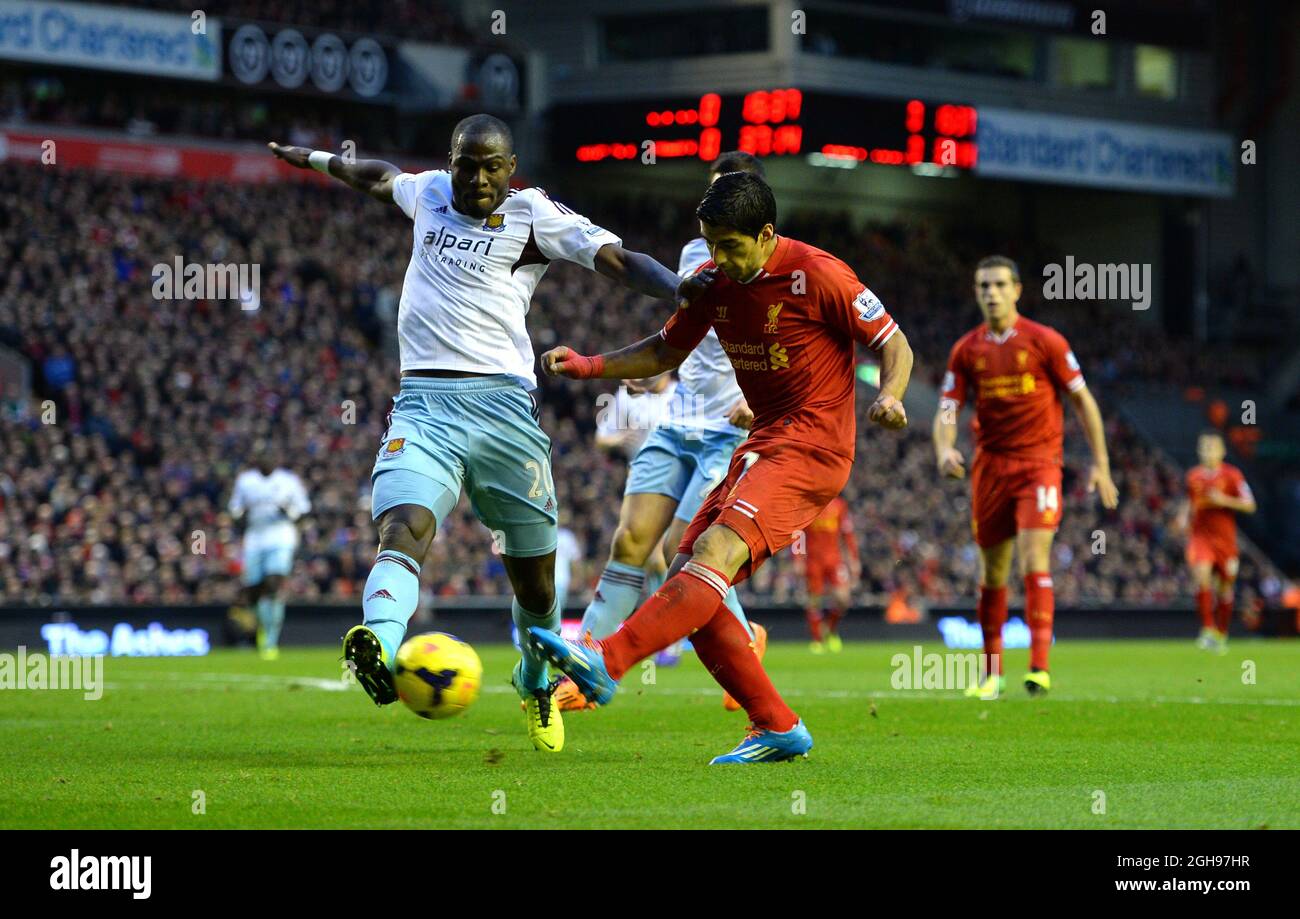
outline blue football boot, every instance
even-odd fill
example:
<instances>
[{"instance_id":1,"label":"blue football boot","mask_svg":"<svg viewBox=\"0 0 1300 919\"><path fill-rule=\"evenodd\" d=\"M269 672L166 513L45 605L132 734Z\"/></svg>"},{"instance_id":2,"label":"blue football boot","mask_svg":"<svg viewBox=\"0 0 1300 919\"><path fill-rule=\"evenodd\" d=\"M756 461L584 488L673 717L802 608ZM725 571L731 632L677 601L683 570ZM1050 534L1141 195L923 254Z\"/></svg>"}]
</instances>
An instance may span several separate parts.
<instances>
[{"instance_id":1,"label":"blue football boot","mask_svg":"<svg viewBox=\"0 0 1300 919\"><path fill-rule=\"evenodd\" d=\"M716 757L710 761L710 765L720 764L774 762L787 761L801 756L806 758L813 745L811 734L800 719L789 731L779 732L751 728L739 745L728 753Z\"/></svg>"},{"instance_id":2,"label":"blue football boot","mask_svg":"<svg viewBox=\"0 0 1300 919\"><path fill-rule=\"evenodd\" d=\"M528 630L529 639L533 647L572 680L584 698L599 705L607 704L613 697L617 688L617 682L608 674L598 644L586 636L581 642L568 641L548 629L531 626Z\"/></svg>"}]
</instances>

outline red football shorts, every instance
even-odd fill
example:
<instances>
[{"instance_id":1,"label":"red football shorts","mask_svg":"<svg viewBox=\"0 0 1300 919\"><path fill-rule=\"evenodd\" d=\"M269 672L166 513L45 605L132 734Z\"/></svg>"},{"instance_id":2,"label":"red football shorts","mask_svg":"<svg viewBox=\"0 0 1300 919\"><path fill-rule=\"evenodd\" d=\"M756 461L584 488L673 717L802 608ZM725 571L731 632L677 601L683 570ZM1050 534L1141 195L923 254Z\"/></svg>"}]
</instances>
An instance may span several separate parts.
<instances>
[{"instance_id":1,"label":"red football shorts","mask_svg":"<svg viewBox=\"0 0 1300 919\"><path fill-rule=\"evenodd\" d=\"M982 548L990 548L1014 537L1018 531L1026 529L1058 529L1061 515L1061 493L1062 471L1059 465L1020 460L993 454L981 454L976 456L971 472L972 506L972 530L977 544Z\"/></svg>"},{"instance_id":2,"label":"red football shorts","mask_svg":"<svg viewBox=\"0 0 1300 919\"><path fill-rule=\"evenodd\" d=\"M1221 539L1193 533L1190 538L1186 552L1186 561L1192 565L1210 563L1215 574L1223 580L1235 580L1239 567L1238 551L1235 542L1230 544Z\"/></svg>"},{"instance_id":3,"label":"red football shorts","mask_svg":"<svg viewBox=\"0 0 1300 919\"><path fill-rule=\"evenodd\" d=\"M808 595L821 596L828 586L833 589L847 586L849 579L848 566L843 560L834 556L809 556L806 561L805 576Z\"/></svg>"},{"instance_id":4,"label":"red football shorts","mask_svg":"<svg viewBox=\"0 0 1300 919\"><path fill-rule=\"evenodd\" d=\"M852 462L849 458L804 442L763 437L749 439L734 453L725 478L707 497L688 527L677 551L690 556L696 539L715 523L724 525L739 535L749 547L750 560L738 571L733 583L739 583L752 574L764 561L792 543L798 531L806 529L847 483Z\"/></svg>"}]
</instances>

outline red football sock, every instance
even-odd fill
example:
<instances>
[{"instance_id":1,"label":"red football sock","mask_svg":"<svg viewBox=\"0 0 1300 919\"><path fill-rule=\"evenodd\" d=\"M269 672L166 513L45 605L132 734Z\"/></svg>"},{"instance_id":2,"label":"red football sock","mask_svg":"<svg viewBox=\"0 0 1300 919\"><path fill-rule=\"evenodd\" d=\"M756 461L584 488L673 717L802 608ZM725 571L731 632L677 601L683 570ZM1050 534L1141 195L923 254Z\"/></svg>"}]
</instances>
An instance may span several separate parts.
<instances>
[{"instance_id":1,"label":"red football sock","mask_svg":"<svg viewBox=\"0 0 1300 919\"><path fill-rule=\"evenodd\" d=\"M1003 671L1002 663L1003 649L1003 629L1008 616L1007 589L1005 585L1000 587L981 587L977 607L977 617L983 631L985 660L984 667L986 674L1001 675Z\"/></svg>"},{"instance_id":2,"label":"red football sock","mask_svg":"<svg viewBox=\"0 0 1300 919\"><path fill-rule=\"evenodd\" d=\"M838 625L844 614L843 608L833 608L828 611L826 615L826 623L828 632L834 635L837 631Z\"/></svg>"},{"instance_id":3,"label":"red football sock","mask_svg":"<svg viewBox=\"0 0 1300 919\"><path fill-rule=\"evenodd\" d=\"M1031 573L1025 577L1025 610L1031 638L1030 663L1030 670L1047 670L1050 649L1052 641L1054 613L1054 595L1052 579L1050 573Z\"/></svg>"},{"instance_id":4,"label":"red football sock","mask_svg":"<svg viewBox=\"0 0 1300 919\"><path fill-rule=\"evenodd\" d=\"M1203 588L1198 590L1196 596L1197 608L1202 629L1217 629L1215 616L1213 594L1209 588Z\"/></svg>"},{"instance_id":5,"label":"red football sock","mask_svg":"<svg viewBox=\"0 0 1300 919\"><path fill-rule=\"evenodd\" d=\"M1233 616L1234 610L1234 602L1230 599L1220 599L1217 604L1216 617L1216 627L1219 632L1225 635L1228 633Z\"/></svg>"},{"instance_id":6,"label":"red football sock","mask_svg":"<svg viewBox=\"0 0 1300 919\"><path fill-rule=\"evenodd\" d=\"M720 600L729 588L730 582L722 573L691 561L678 573L669 579L626 621L618 632L600 642L606 667L613 678L617 681L635 664L704 626L712 618Z\"/></svg>"},{"instance_id":7,"label":"red football sock","mask_svg":"<svg viewBox=\"0 0 1300 919\"><path fill-rule=\"evenodd\" d=\"M806 620L813 642L822 642L822 617L820 611L814 608L809 608L805 610Z\"/></svg>"},{"instance_id":8,"label":"red football sock","mask_svg":"<svg viewBox=\"0 0 1300 919\"><path fill-rule=\"evenodd\" d=\"M714 615L706 625L691 635L691 643L698 657L718 683L742 705L754 727L776 731L788 731L798 722L798 716L789 708L776 690L752 649L749 635L726 606L719 604Z\"/></svg>"}]
</instances>

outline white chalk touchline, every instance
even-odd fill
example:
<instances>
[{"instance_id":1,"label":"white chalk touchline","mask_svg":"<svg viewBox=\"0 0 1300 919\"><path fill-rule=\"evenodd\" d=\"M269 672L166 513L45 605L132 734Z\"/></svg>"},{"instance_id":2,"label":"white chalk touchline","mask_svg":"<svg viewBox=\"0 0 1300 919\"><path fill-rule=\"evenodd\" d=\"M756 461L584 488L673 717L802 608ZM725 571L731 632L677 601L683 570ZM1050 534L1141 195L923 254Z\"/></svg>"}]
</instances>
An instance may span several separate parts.
<instances>
[{"instance_id":1,"label":"white chalk touchline","mask_svg":"<svg viewBox=\"0 0 1300 919\"><path fill-rule=\"evenodd\" d=\"M161 683L174 687L210 688L214 685L231 684L251 689L269 686L295 686L336 692L355 689L350 682L338 679L266 674L168 673L164 674L137 674L125 680L106 681L105 687L109 689L129 686L159 688ZM1048 699L1053 701L1124 704L1260 705L1265 706L1300 707L1300 698L1215 698L1202 696L1178 697L1161 695L1153 696L1079 695L1052 693ZM957 701L977 705L957 691L929 690L814 690L793 689L782 692L783 696L825 699L883 699L899 701ZM625 692L641 691L670 696L715 697L722 695L719 688L639 686L632 685ZM507 694L516 692L510 685L486 684L481 691L490 694ZM1005 698L1011 701L1032 701L1027 698L1008 694Z\"/></svg>"}]
</instances>

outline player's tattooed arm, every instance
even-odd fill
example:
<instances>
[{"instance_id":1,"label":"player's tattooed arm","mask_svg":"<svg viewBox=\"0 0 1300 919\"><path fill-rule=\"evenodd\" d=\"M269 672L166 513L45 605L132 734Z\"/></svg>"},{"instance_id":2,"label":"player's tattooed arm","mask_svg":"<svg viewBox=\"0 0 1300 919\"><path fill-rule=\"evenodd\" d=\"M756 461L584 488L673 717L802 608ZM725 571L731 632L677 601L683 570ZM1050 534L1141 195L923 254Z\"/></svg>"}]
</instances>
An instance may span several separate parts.
<instances>
[{"instance_id":1,"label":"player's tattooed arm","mask_svg":"<svg viewBox=\"0 0 1300 919\"><path fill-rule=\"evenodd\" d=\"M886 429L895 430L907 427L907 418L902 400L908 385L913 362L912 350L902 330L898 328L881 349L881 378L879 395L868 410L868 419Z\"/></svg>"},{"instance_id":2,"label":"player's tattooed arm","mask_svg":"<svg viewBox=\"0 0 1300 919\"><path fill-rule=\"evenodd\" d=\"M1087 440L1093 456L1093 461L1088 478L1088 492L1098 492L1104 508L1113 509L1118 505L1118 490L1112 479L1102 417L1096 402L1086 385L1070 393L1070 400L1082 423Z\"/></svg>"},{"instance_id":3,"label":"player's tattooed arm","mask_svg":"<svg viewBox=\"0 0 1300 919\"><path fill-rule=\"evenodd\" d=\"M545 352L540 359L544 371L551 375L578 379L595 378L618 379L637 379L649 377L677 368L690 352L677 349L668 344L659 333L616 352L592 356L584 356L563 345Z\"/></svg>"},{"instance_id":4,"label":"player's tattooed arm","mask_svg":"<svg viewBox=\"0 0 1300 919\"><path fill-rule=\"evenodd\" d=\"M398 166L381 160L358 160L350 163L335 155L330 155L327 165L328 174L353 188L386 203L393 203L393 180L403 172ZM313 168L310 158L314 151L308 148L295 146L283 146L271 141L268 145L276 157L298 168Z\"/></svg>"}]
</instances>

